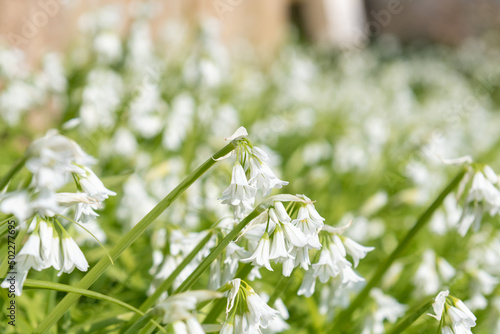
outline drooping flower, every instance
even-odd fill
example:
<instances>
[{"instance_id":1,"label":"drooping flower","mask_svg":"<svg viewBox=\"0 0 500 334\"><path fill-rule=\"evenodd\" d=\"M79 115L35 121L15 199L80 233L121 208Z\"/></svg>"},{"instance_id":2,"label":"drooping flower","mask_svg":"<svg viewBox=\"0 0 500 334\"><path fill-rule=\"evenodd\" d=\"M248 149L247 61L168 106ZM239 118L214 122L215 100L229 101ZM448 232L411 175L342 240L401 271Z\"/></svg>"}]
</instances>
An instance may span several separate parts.
<instances>
[{"instance_id":1,"label":"drooping flower","mask_svg":"<svg viewBox=\"0 0 500 334\"><path fill-rule=\"evenodd\" d=\"M255 186L258 189L262 189L264 196L268 196L272 189L276 188L278 189L284 186L288 185L289 182L280 180L274 173L268 165L269 159L268 155L261 149L256 146L252 147L250 157L249 155L250 184Z\"/></svg>"},{"instance_id":2,"label":"drooping flower","mask_svg":"<svg viewBox=\"0 0 500 334\"><path fill-rule=\"evenodd\" d=\"M312 265L306 274L297 294L301 295L310 296L314 293L315 281L318 277L321 283L325 283L332 279L337 279L341 288L349 287L365 279L359 275L352 269L353 265L346 258L347 254L351 255L356 264L359 264L359 259L365 257L367 253L373 249L373 247L365 247L342 235L346 228L335 228L325 225L321 233L322 247L318 261Z\"/></svg>"},{"instance_id":3,"label":"drooping flower","mask_svg":"<svg viewBox=\"0 0 500 334\"><path fill-rule=\"evenodd\" d=\"M77 175L78 180L80 185L87 194L97 200L97 201L102 202L110 196L115 196L116 194L115 192L111 191L105 187L101 180L97 177L95 173L87 167L82 167L83 172Z\"/></svg>"},{"instance_id":4,"label":"drooping flower","mask_svg":"<svg viewBox=\"0 0 500 334\"><path fill-rule=\"evenodd\" d=\"M227 301L226 312L226 320L223 326L222 333L235 333L248 334L259 333L261 328L267 328L279 313L279 312L270 307L264 302L260 296L256 294L252 287L240 279L235 279L227 283L230 288Z\"/></svg>"},{"instance_id":5,"label":"drooping flower","mask_svg":"<svg viewBox=\"0 0 500 334\"><path fill-rule=\"evenodd\" d=\"M472 164L468 166L468 171L459 186L459 197L463 197L463 211L458 224L458 231L463 237L472 226L475 232L479 229L484 212L489 213L492 217L500 213L500 195L499 180L498 176L489 165L481 166L477 164Z\"/></svg>"},{"instance_id":6,"label":"drooping flower","mask_svg":"<svg viewBox=\"0 0 500 334\"><path fill-rule=\"evenodd\" d=\"M245 212L252 210L255 201L256 189L254 186L249 185L246 177L245 172L241 164L237 162L233 167L232 177L230 186L223 192L223 196L220 198L223 204L227 204L231 205L234 209L237 217L242 217Z\"/></svg>"},{"instance_id":7,"label":"drooping flower","mask_svg":"<svg viewBox=\"0 0 500 334\"><path fill-rule=\"evenodd\" d=\"M255 199L258 193L267 196L275 188L281 188L289 183L288 182L280 180L271 169L268 164L269 158L267 154L261 149L252 145L247 138L248 134L244 127L240 127L234 134L226 139L238 143L234 151L236 155L236 161L233 167L230 186L225 190L221 199L222 203L231 205L235 212L235 216L240 219L249 211L251 210L255 202ZM231 153L220 159L224 159L234 153Z\"/></svg>"},{"instance_id":8,"label":"drooping flower","mask_svg":"<svg viewBox=\"0 0 500 334\"><path fill-rule=\"evenodd\" d=\"M470 329L476 325L476 317L462 301L454 297L449 295L449 291L442 291L436 296L435 301L432 305L435 314L427 314L433 317L440 322L441 329L443 334L451 333L455 334L472 333Z\"/></svg>"},{"instance_id":9,"label":"drooping flower","mask_svg":"<svg viewBox=\"0 0 500 334\"><path fill-rule=\"evenodd\" d=\"M87 271L89 266L87 261L83 253L79 247L73 239L66 234L62 239L63 264L58 276L62 275L62 273L71 273L75 267L82 271Z\"/></svg>"},{"instance_id":10,"label":"drooping flower","mask_svg":"<svg viewBox=\"0 0 500 334\"><path fill-rule=\"evenodd\" d=\"M258 244L253 254L249 257L245 259L239 261L246 263L251 263L258 266L265 266L268 270L273 271L269 261L270 257L270 246L269 233L265 232Z\"/></svg>"}]
</instances>

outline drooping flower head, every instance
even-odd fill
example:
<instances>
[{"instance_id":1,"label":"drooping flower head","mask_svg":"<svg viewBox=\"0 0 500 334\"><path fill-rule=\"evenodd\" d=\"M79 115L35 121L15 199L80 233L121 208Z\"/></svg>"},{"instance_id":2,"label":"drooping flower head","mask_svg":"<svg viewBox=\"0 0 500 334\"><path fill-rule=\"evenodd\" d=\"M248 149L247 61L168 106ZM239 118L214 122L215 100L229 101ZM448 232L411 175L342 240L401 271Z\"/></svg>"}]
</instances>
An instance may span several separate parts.
<instances>
[{"instance_id":1,"label":"drooping flower head","mask_svg":"<svg viewBox=\"0 0 500 334\"><path fill-rule=\"evenodd\" d=\"M237 333L246 334L259 333L261 328L267 328L280 312L268 306L259 295L255 292L251 286L241 279L235 279L227 283L227 288L230 289L228 296L226 310L226 320L220 333Z\"/></svg>"},{"instance_id":2,"label":"drooping flower head","mask_svg":"<svg viewBox=\"0 0 500 334\"><path fill-rule=\"evenodd\" d=\"M441 291L436 297L432 306L435 314L427 314L438 320L440 328L443 334L451 334L472 333L470 329L476 325L476 317L462 301L450 295L448 290L444 291Z\"/></svg>"},{"instance_id":3,"label":"drooping flower head","mask_svg":"<svg viewBox=\"0 0 500 334\"><path fill-rule=\"evenodd\" d=\"M248 134L245 128L241 127L230 137L225 139L237 142L234 152L236 156L236 160L232 170L232 176L230 186L223 192L223 196L220 199L222 203L230 205L233 209L237 218L241 219L247 213L252 210L257 194L259 193L264 196L268 196L272 189L277 188L281 188L289 183L288 182L280 180L271 169L268 164L270 159L267 154L261 149L252 145L248 138L246 138Z\"/></svg>"}]
</instances>

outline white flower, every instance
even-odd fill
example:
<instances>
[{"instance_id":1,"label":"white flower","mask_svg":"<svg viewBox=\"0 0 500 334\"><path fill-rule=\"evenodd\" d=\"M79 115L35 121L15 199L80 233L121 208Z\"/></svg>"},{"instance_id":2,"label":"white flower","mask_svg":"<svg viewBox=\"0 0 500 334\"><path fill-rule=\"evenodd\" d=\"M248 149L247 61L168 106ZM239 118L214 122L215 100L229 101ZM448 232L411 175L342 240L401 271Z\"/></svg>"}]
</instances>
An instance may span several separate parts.
<instances>
[{"instance_id":1,"label":"white flower","mask_svg":"<svg viewBox=\"0 0 500 334\"><path fill-rule=\"evenodd\" d=\"M303 247L301 248L295 248L291 251L290 256L294 258L295 260L294 266L298 266L300 265L303 269L308 270L311 264L309 256L309 248L307 247Z\"/></svg>"},{"instance_id":2,"label":"white flower","mask_svg":"<svg viewBox=\"0 0 500 334\"><path fill-rule=\"evenodd\" d=\"M428 315L433 317L440 321L444 311L444 307L446 299L447 296L448 298L449 292L450 291L446 290L438 293L433 304L432 305L435 315L429 314Z\"/></svg>"},{"instance_id":3,"label":"white flower","mask_svg":"<svg viewBox=\"0 0 500 334\"><path fill-rule=\"evenodd\" d=\"M30 236L19 253L16 257L15 270L16 274L8 275L2 283L0 287L9 289L11 285L15 285L15 294L19 297L22 293L22 287L29 271L32 268L38 271L45 269L45 265L40 255L40 238L37 232L33 232Z\"/></svg>"},{"instance_id":4,"label":"white flower","mask_svg":"<svg viewBox=\"0 0 500 334\"><path fill-rule=\"evenodd\" d=\"M344 237L343 242L348 254L352 256L354 262L354 266L355 268L359 265L359 260L364 258L365 256L366 258L367 253L375 249L374 247L366 247L359 244L347 237Z\"/></svg>"},{"instance_id":5,"label":"white flower","mask_svg":"<svg viewBox=\"0 0 500 334\"><path fill-rule=\"evenodd\" d=\"M249 164L250 174L249 183L254 186L258 189L262 189L265 197L270 193L273 188L281 188L284 186L288 185L288 181L283 181L276 177L276 176L271 169L267 164L269 160L268 155L264 151L257 147L252 147L252 153L249 159Z\"/></svg>"},{"instance_id":6,"label":"white flower","mask_svg":"<svg viewBox=\"0 0 500 334\"><path fill-rule=\"evenodd\" d=\"M284 258L288 258L289 254L285 244L285 241L283 229L281 228L280 224L277 224L272 236L272 241L270 253L270 259Z\"/></svg>"},{"instance_id":7,"label":"white flower","mask_svg":"<svg viewBox=\"0 0 500 334\"><path fill-rule=\"evenodd\" d=\"M73 164L84 165L90 165L95 163L94 159L83 151L78 144L64 136L60 135L54 130L49 130L45 136L33 142L28 149L27 154L29 158L26 163L26 167L33 173L32 185L40 189L48 189L53 191L65 185L68 181L71 172L75 172L80 169Z\"/></svg>"},{"instance_id":8,"label":"white flower","mask_svg":"<svg viewBox=\"0 0 500 334\"><path fill-rule=\"evenodd\" d=\"M226 310L226 320L221 333L237 333L246 334L261 333L260 328L266 328L275 318L280 313L267 305L255 292L247 283L239 279L235 279L227 283L231 286L228 296ZM237 308L235 305L239 305Z\"/></svg>"},{"instance_id":9,"label":"white flower","mask_svg":"<svg viewBox=\"0 0 500 334\"><path fill-rule=\"evenodd\" d=\"M179 321L187 323L188 333L197 333L196 331L200 328L199 324L193 314L196 309L197 304L201 302L217 298L221 298L223 294L217 291L203 290L194 290L174 295L159 303L155 308L155 312L162 317L162 323L174 323Z\"/></svg>"},{"instance_id":10,"label":"white flower","mask_svg":"<svg viewBox=\"0 0 500 334\"><path fill-rule=\"evenodd\" d=\"M83 167L84 172L78 176L79 182L83 190L91 197L95 198L97 201L102 202L110 196L115 196L116 193L107 189L102 182L96 175L93 171L86 167Z\"/></svg>"},{"instance_id":11,"label":"white flower","mask_svg":"<svg viewBox=\"0 0 500 334\"><path fill-rule=\"evenodd\" d=\"M273 271L269 261L270 257L270 243L269 236L267 232L265 232L258 244L253 254L249 257L240 261L246 263L250 262L254 265L261 266L265 266L268 270Z\"/></svg>"},{"instance_id":12,"label":"white flower","mask_svg":"<svg viewBox=\"0 0 500 334\"><path fill-rule=\"evenodd\" d=\"M285 322L289 317L288 311L285 305L282 300L279 298L274 302L273 307L280 313L269 323L268 327L262 330L263 333L281 333L286 330L290 328L290 325ZM269 295L262 293L261 296L263 300L267 303L269 300Z\"/></svg>"},{"instance_id":13,"label":"white flower","mask_svg":"<svg viewBox=\"0 0 500 334\"><path fill-rule=\"evenodd\" d=\"M296 227L290 223L282 223L283 230L286 238L287 242L295 247L302 247L306 246L307 242L307 239L305 235Z\"/></svg>"},{"instance_id":14,"label":"white flower","mask_svg":"<svg viewBox=\"0 0 500 334\"><path fill-rule=\"evenodd\" d=\"M252 289L247 296L247 302L248 308L252 318L253 322L260 325L261 327L266 328L269 324L276 316L279 312L273 309L266 304Z\"/></svg>"},{"instance_id":15,"label":"white flower","mask_svg":"<svg viewBox=\"0 0 500 334\"><path fill-rule=\"evenodd\" d=\"M83 253L73 239L69 236L65 236L62 240L63 256L63 265L58 275L59 277L63 273L71 273L75 267L82 271L87 271L89 266L87 261Z\"/></svg>"},{"instance_id":16,"label":"white flower","mask_svg":"<svg viewBox=\"0 0 500 334\"><path fill-rule=\"evenodd\" d=\"M303 295L306 297L310 297L314 294L315 288L316 278L314 275L314 271L312 270L308 270L305 275L303 279L300 287L297 294L299 295Z\"/></svg>"},{"instance_id":17,"label":"white flower","mask_svg":"<svg viewBox=\"0 0 500 334\"><path fill-rule=\"evenodd\" d=\"M315 223L318 228L322 227L324 224L325 219L319 215L319 214L312 203L314 203L307 196L303 195L296 195L299 197L304 199L307 203L305 207L307 210L307 215L310 220L314 223Z\"/></svg>"},{"instance_id":18,"label":"white flower","mask_svg":"<svg viewBox=\"0 0 500 334\"><path fill-rule=\"evenodd\" d=\"M450 296L448 291L442 291L437 296L432 306L436 315L428 314L440 321L440 324L444 325L442 333L453 333L455 334L472 333L470 328L476 326L476 318L474 315L462 301L454 297Z\"/></svg>"},{"instance_id":19,"label":"white flower","mask_svg":"<svg viewBox=\"0 0 500 334\"><path fill-rule=\"evenodd\" d=\"M248 184L244 169L240 163L236 163L233 167L232 176L231 182L229 187L223 192L223 196L220 198L223 204L228 204L232 206L235 210L237 217L241 217L246 212L252 210L255 199L256 192L256 188Z\"/></svg>"},{"instance_id":20,"label":"white flower","mask_svg":"<svg viewBox=\"0 0 500 334\"><path fill-rule=\"evenodd\" d=\"M70 207L71 206L76 205L75 212L75 216L74 221L81 221L86 222L89 220L99 216L94 210L102 208L102 204L98 200L86 193L57 193L56 196L58 203L64 206Z\"/></svg>"},{"instance_id":21,"label":"white flower","mask_svg":"<svg viewBox=\"0 0 500 334\"><path fill-rule=\"evenodd\" d=\"M220 334L233 334L234 332L234 327L232 323L225 322L222 327Z\"/></svg>"},{"instance_id":22,"label":"white flower","mask_svg":"<svg viewBox=\"0 0 500 334\"><path fill-rule=\"evenodd\" d=\"M458 223L458 231L463 237L473 225L475 231L479 230L484 211L488 212L492 216L497 215L500 211L500 190L498 187L499 178L489 166L477 167L479 170L475 171L471 166L469 172L465 175L460 185L459 196L470 182L470 187L466 197L462 215ZM472 177L472 182L469 181Z\"/></svg>"},{"instance_id":23,"label":"white flower","mask_svg":"<svg viewBox=\"0 0 500 334\"><path fill-rule=\"evenodd\" d=\"M307 239L307 243L311 248L320 249L321 245L319 240L318 233L319 228L321 228L323 224L319 224L316 220L311 219L308 208L304 206L300 207L297 216L297 218L292 221L292 225L293 224L303 232Z\"/></svg>"},{"instance_id":24,"label":"white flower","mask_svg":"<svg viewBox=\"0 0 500 334\"><path fill-rule=\"evenodd\" d=\"M17 263L23 263L23 266L30 267L38 271L46 268L45 264L41 256L40 252L41 246L41 242L39 234L36 231L30 235L30 236L17 256Z\"/></svg>"},{"instance_id":25,"label":"white flower","mask_svg":"<svg viewBox=\"0 0 500 334\"><path fill-rule=\"evenodd\" d=\"M50 267L49 260L51 256L52 247L52 243L54 232L52 224L49 225L44 219L39 222L39 227L40 245L41 243L40 252L40 256L46 267Z\"/></svg>"},{"instance_id":26,"label":"white flower","mask_svg":"<svg viewBox=\"0 0 500 334\"><path fill-rule=\"evenodd\" d=\"M62 265L62 261L61 248L59 235L56 233L54 233L51 242L51 249L49 253L50 254L48 260L47 259L47 264L57 270L61 270Z\"/></svg>"},{"instance_id":27,"label":"white flower","mask_svg":"<svg viewBox=\"0 0 500 334\"><path fill-rule=\"evenodd\" d=\"M12 214L21 221L19 222L23 222L33 213L33 209L29 199L28 193L25 191L14 192L0 195L0 211L6 214Z\"/></svg>"},{"instance_id":28,"label":"white flower","mask_svg":"<svg viewBox=\"0 0 500 334\"><path fill-rule=\"evenodd\" d=\"M319 261L311 266L314 271L314 276L319 278L322 283L326 283L330 278L330 277L334 277L338 275L340 271L334 263L332 258L332 254L328 248L325 248L321 250Z\"/></svg>"}]
</instances>

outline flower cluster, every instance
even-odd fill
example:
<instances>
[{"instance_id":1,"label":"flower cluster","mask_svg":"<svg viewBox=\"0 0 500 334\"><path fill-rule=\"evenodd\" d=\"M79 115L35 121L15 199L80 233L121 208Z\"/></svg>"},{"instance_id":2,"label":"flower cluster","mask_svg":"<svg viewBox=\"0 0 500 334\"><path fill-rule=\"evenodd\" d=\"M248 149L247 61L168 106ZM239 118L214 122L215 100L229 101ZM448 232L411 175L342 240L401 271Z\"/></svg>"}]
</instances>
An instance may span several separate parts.
<instances>
[{"instance_id":1,"label":"flower cluster","mask_svg":"<svg viewBox=\"0 0 500 334\"><path fill-rule=\"evenodd\" d=\"M320 249L321 245L318 238L318 232L322 228L324 219L318 213L314 207L311 200L303 195L295 197L296 202L291 202L290 211L297 212L297 218L292 220L286 209L281 201L274 201L272 205L258 217L261 224L253 224L252 228L243 235L250 239L259 238L258 243L251 256L239 260L242 262L249 262L258 267L265 266L268 270L273 271L270 261L283 264L283 276L290 276L293 269L299 266L307 270L311 264L309 254L310 249Z\"/></svg>"},{"instance_id":2,"label":"flower cluster","mask_svg":"<svg viewBox=\"0 0 500 334\"><path fill-rule=\"evenodd\" d=\"M462 301L452 296L449 296L449 291L442 291L436 296L435 301L432 305L435 315L428 314L440 322L440 327L443 334L451 334L472 333L470 328L476 326L476 317Z\"/></svg>"},{"instance_id":3,"label":"flower cluster","mask_svg":"<svg viewBox=\"0 0 500 334\"><path fill-rule=\"evenodd\" d=\"M247 132L243 127L237 130L234 135L226 139L238 142L235 150L236 160L232 170L231 182L229 186L223 193L221 199L223 204L228 204L233 208L236 218L241 219L245 214L252 210L259 191L263 196L269 195L273 188L281 188L289 183L288 182L280 180L274 173L269 166L269 156L261 149L252 145L250 141L246 138Z\"/></svg>"},{"instance_id":4,"label":"flower cluster","mask_svg":"<svg viewBox=\"0 0 500 334\"><path fill-rule=\"evenodd\" d=\"M347 237L342 235L347 227L335 228L325 225L320 234L322 247L318 261L311 266L311 270L307 271L298 292L299 295L312 296L315 290L316 278L319 278L321 283L326 283L332 278L338 279L341 287L347 287L353 284L365 280L352 269L353 265L346 257L349 253L354 263L354 269L358 266L359 260L364 258L375 247L366 247L359 244L353 240Z\"/></svg>"},{"instance_id":5,"label":"flower cluster","mask_svg":"<svg viewBox=\"0 0 500 334\"><path fill-rule=\"evenodd\" d=\"M0 211L7 214L12 214L21 222L21 226L25 226L27 221L30 221L30 236L18 255L16 266L18 288L15 293L21 294L22 285L30 269L40 270L52 267L59 271L59 276L63 273L71 273L75 267L82 271L86 271L89 267L85 257L76 243L66 231L61 221L68 221L78 223L93 222L98 215L94 210L102 208L104 200L116 194L108 189L89 167L96 162L93 158L85 153L78 144L54 131L49 131L44 137L33 142L27 152L26 168L32 173L31 183L28 189L4 193L0 198ZM72 193L56 191L67 184L71 179L75 180L77 192ZM66 217L71 209L73 213L73 218ZM8 281L3 281L2 287L8 286Z\"/></svg>"},{"instance_id":6,"label":"flower cluster","mask_svg":"<svg viewBox=\"0 0 500 334\"><path fill-rule=\"evenodd\" d=\"M268 306L262 299L253 289L253 288L244 281L240 279L235 279L227 283L230 288L229 294L227 299L226 314L226 319L220 333L224 334L243 333L261 333L260 328L267 328L278 315L279 312Z\"/></svg>"}]
</instances>

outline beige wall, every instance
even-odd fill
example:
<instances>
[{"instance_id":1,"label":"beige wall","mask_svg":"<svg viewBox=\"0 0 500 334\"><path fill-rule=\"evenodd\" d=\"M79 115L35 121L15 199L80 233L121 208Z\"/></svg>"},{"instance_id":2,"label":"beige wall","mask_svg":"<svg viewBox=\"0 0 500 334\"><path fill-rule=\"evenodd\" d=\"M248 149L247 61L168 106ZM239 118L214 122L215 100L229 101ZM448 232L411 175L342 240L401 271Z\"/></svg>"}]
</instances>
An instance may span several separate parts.
<instances>
[{"instance_id":1,"label":"beige wall","mask_svg":"<svg viewBox=\"0 0 500 334\"><path fill-rule=\"evenodd\" d=\"M221 24L221 35L230 46L240 40L248 40L256 49L258 55L264 59L270 58L284 40L287 23L287 10L290 0L169 0L165 1L157 0L153 2L156 8L152 24L157 33L164 23L171 19L179 19L190 22L193 27L199 19L208 15L215 17ZM84 1L72 0L0 0L0 38L26 51L29 56L29 60L33 62L46 52L50 50L63 50L74 40L78 33L77 22L81 13L91 11L108 4L119 4L122 8L123 24L120 28L122 33L126 32L131 15L127 11L133 1L127 0Z\"/></svg>"}]
</instances>

